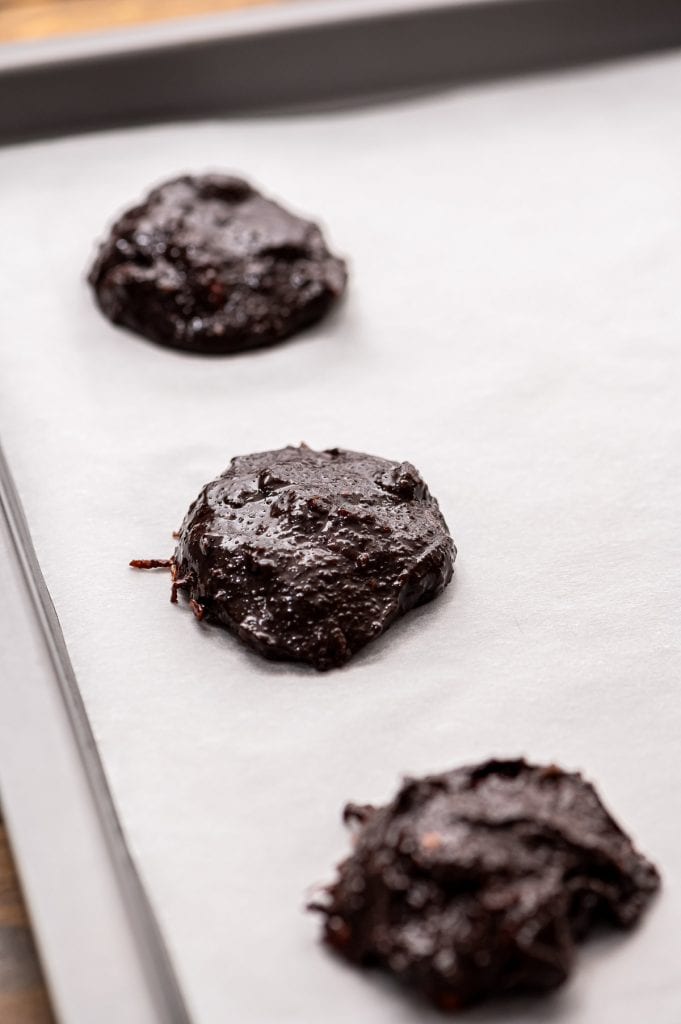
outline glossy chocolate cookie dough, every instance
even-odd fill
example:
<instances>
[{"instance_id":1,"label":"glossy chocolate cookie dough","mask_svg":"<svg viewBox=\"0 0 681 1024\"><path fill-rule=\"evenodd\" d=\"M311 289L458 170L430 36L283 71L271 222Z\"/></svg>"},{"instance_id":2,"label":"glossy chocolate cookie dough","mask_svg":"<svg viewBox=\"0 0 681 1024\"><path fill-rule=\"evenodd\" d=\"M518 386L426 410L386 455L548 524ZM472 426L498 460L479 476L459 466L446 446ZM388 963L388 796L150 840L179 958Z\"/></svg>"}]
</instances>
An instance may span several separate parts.
<instances>
[{"instance_id":1,"label":"glossy chocolate cookie dough","mask_svg":"<svg viewBox=\"0 0 681 1024\"><path fill-rule=\"evenodd\" d=\"M318 452L303 446L237 457L218 479L206 485L188 512L180 530L175 556L169 561L174 575L173 591L185 590L197 615L226 626L264 657L305 662L320 670L342 665L358 650L389 627L398 616L440 594L451 578L456 550L438 506L416 469L410 464L339 449ZM139 568L155 567L158 563L134 562Z\"/></svg>"},{"instance_id":2,"label":"glossy chocolate cookie dough","mask_svg":"<svg viewBox=\"0 0 681 1024\"><path fill-rule=\"evenodd\" d=\"M129 210L115 223L88 276L101 308L109 319L163 345L203 353L228 353L273 344L320 319L345 289L346 264L331 254L317 225L292 214L238 178L216 175L181 177L154 189L143 203Z\"/></svg>"},{"instance_id":3,"label":"glossy chocolate cookie dough","mask_svg":"<svg viewBox=\"0 0 681 1024\"><path fill-rule=\"evenodd\" d=\"M605 809L593 787L578 774L568 773L554 766L538 767L520 760L492 761L404 783L393 802L382 808L348 805L344 816L359 823L354 852L339 866L337 879L312 908L323 912L325 941L348 961L367 966L380 966L416 988L441 1009L454 1010L492 995L514 991L547 991L559 986L571 971L576 943L598 922L628 928L637 922L660 883L657 871L638 851Z\"/></svg>"}]
</instances>

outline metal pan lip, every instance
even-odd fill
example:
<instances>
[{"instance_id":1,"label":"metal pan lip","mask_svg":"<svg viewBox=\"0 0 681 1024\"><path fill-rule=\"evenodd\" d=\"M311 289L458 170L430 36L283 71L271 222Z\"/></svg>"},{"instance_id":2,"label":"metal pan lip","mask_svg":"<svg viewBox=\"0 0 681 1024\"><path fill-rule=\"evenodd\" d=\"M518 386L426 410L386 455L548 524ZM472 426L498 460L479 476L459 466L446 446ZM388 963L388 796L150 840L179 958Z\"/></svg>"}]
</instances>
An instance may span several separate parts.
<instances>
[{"instance_id":1,"label":"metal pan lip","mask_svg":"<svg viewBox=\"0 0 681 1024\"><path fill-rule=\"evenodd\" d=\"M0 47L0 73L80 61L93 61L134 53L155 52L170 48L241 39L264 34L284 34L308 28L327 27L355 22L364 22L413 16L423 17L441 11L507 4L508 0L373 0L289 0L285 3L268 3L252 8L216 14L193 15L132 27L113 28L106 31L86 32L36 41L7 42Z\"/></svg>"},{"instance_id":2,"label":"metal pan lip","mask_svg":"<svg viewBox=\"0 0 681 1024\"><path fill-rule=\"evenodd\" d=\"M110 907L117 906L122 910L123 927L108 928L110 922L102 918L97 929L98 950L83 948L86 937L67 920L62 919L59 931L61 941L73 940L83 957L82 972L88 972L87 957L121 954L119 991L136 992L142 1020L188 1024L192 1021L159 927L123 835L111 793L55 609L38 562L21 502L5 456L0 446L0 577L3 599L9 605L3 626L18 624L32 638L21 680L13 672L0 674L0 687L22 688L24 697L0 692L3 716L12 703L14 725L22 725L20 710L29 700L33 709L47 710L50 698L62 714L45 723L56 773L60 774L58 801L67 817L77 805L80 820L87 823L91 848L100 854L94 867L88 862L86 869L95 886L87 891L99 893ZM53 974L50 945L43 942L41 906L32 906L31 895L35 878L35 846L48 844L50 860L61 858L65 884L70 870L74 899L78 899L76 867L68 863L69 844L53 843L33 824L30 830L15 823L16 801L27 799L39 776L32 772L25 753L15 754L11 768L0 779L8 829L16 843L20 875L28 882L27 900L37 914L34 928L54 995L62 994L63 987ZM58 748L72 756L73 771L85 781L84 792L77 792ZM20 778L23 792L17 794L6 785L7 776ZM32 849L30 874L21 854L26 852L28 830ZM129 955L139 966L139 971L125 970ZM104 1007L99 1020L115 1020ZM90 908L95 919L103 908ZM82 832L72 838L82 843ZM0 767L8 768L3 756Z\"/></svg>"}]
</instances>

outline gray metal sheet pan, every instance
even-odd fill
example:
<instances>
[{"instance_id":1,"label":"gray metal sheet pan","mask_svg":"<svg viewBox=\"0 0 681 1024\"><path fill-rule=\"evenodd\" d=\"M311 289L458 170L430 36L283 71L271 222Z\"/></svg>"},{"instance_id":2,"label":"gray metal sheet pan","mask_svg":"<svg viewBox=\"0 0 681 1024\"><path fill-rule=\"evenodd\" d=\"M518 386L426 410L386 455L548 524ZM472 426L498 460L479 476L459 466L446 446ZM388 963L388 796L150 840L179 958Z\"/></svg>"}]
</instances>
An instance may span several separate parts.
<instances>
[{"instance_id":1,"label":"gray metal sheet pan","mask_svg":"<svg viewBox=\"0 0 681 1024\"><path fill-rule=\"evenodd\" d=\"M49 973L53 999L61 1020L124 1021L133 1024L187 1020L186 1009L153 915L118 823L56 614L40 571L22 510L5 458L0 450L0 590L2 594L2 674L0 678L0 790L4 813L20 856L24 893L36 914L37 936Z\"/></svg>"},{"instance_id":2,"label":"gray metal sheet pan","mask_svg":"<svg viewBox=\"0 0 681 1024\"><path fill-rule=\"evenodd\" d=\"M318 100L291 71L301 33L350 33L355 45L352 80L337 91L345 109L274 117L225 117L8 147L0 155L0 220L14 247L3 274L0 431L66 645L39 579L10 479L3 467L3 671L0 692L0 786L57 1006L65 1022L120 1021L185 1020L182 991L195 1021L423 1021L429 1014L376 980L355 975L329 960L316 945L316 924L302 913L305 886L327 875L346 847L337 818L344 799L385 799L402 771L434 770L470 758L518 751L584 768L665 872L665 892L642 930L627 940L590 944L576 979L555 1001L477 1010L472 1021L637 1022L653 1013L658 1024L677 1024L681 1005L674 951L679 922L678 826L679 510L678 202L681 64L675 55L370 105L366 97L443 80L440 17L471 16L472 5L433 4L391 15L384 4L346 4L308 4L219 23L227 46L276 45L285 106ZM358 447L417 462L440 499L461 551L454 585L442 600L416 613L342 672L323 676L259 661L168 604L166 580L127 571L128 558L169 552L170 535L199 486L237 453L301 440ZM109 326L94 309L82 278L95 241L112 214L167 174L211 166L243 172L306 213L319 214L353 269L349 299L328 322L278 350L215 361L164 352ZM180 28L169 26L134 38L121 34L4 54L3 98L49 74L56 92L97 53L118 83L124 53L181 57ZM2 106L4 136L52 134L68 127L68 106L20 124ZM653 3L648 26L622 50L674 43L677 22ZM112 122L173 116L172 106L115 107L115 90L98 95ZM395 60L398 21L404 51L422 73L404 82L380 57L380 39ZM582 33L582 58L613 51L601 37ZM74 108L73 128L91 126L97 104ZM277 106L272 89L244 100L245 109ZM478 55L473 77L512 69ZM198 46L218 23L201 19L190 30ZM642 21L643 4L624 7L621 25ZM556 35L543 54L555 53L566 25L558 16Z\"/></svg>"},{"instance_id":3,"label":"gray metal sheet pan","mask_svg":"<svg viewBox=\"0 0 681 1024\"><path fill-rule=\"evenodd\" d=\"M666 48L681 44L681 6L677 0L332 0L300 1L233 14L164 23L145 29L18 45L0 50L0 138L13 138L156 120L345 102L457 81L461 82Z\"/></svg>"}]
</instances>

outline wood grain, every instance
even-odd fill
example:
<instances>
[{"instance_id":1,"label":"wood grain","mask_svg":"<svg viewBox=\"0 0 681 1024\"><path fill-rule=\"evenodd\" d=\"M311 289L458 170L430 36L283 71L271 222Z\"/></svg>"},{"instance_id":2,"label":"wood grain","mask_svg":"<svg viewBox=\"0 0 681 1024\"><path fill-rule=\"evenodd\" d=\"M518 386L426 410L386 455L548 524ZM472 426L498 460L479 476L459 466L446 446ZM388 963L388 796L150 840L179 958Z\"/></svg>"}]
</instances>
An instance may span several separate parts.
<instances>
[{"instance_id":1,"label":"wood grain","mask_svg":"<svg viewBox=\"0 0 681 1024\"><path fill-rule=\"evenodd\" d=\"M19 885L10 852L6 831L0 819L0 1023L5 1024L55 1024L50 1006Z\"/></svg>"},{"instance_id":2,"label":"wood grain","mask_svg":"<svg viewBox=\"0 0 681 1024\"><path fill-rule=\"evenodd\" d=\"M112 27L128 26L150 21L223 11L273 1L269 0L0 0L0 42L25 40L88 31L100 31Z\"/></svg>"}]
</instances>

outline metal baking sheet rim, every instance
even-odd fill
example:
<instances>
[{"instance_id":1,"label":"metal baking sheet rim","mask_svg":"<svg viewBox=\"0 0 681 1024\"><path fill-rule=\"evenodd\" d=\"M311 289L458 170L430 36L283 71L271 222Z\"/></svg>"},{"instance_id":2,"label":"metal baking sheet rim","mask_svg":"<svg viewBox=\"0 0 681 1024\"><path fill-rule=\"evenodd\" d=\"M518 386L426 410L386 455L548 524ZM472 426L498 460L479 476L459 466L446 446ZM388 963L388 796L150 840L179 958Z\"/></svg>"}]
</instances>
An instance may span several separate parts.
<instances>
[{"instance_id":1,"label":"metal baking sheet rim","mask_svg":"<svg viewBox=\"0 0 681 1024\"><path fill-rule=\"evenodd\" d=\"M125 1019L128 1024L153 1024L158 1021L186 1024L190 1020L153 915L123 837L56 614L31 541L29 529L5 458L0 448L0 585L3 595L3 672L0 684L0 788L3 812L19 855L20 875L29 905L36 915L37 938L60 1020L113 1022Z\"/></svg>"},{"instance_id":2,"label":"metal baking sheet rim","mask_svg":"<svg viewBox=\"0 0 681 1024\"><path fill-rule=\"evenodd\" d=\"M298 109L443 85L563 66L681 45L681 6L677 0L423 0L300 0L279 6L269 4L244 12L171 21L136 30L120 30L33 43L13 44L0 48L0 142L115 125L216 114Z\"/></svg>"},{"instance_id":3,"label":"metal baking sheet rim","mask_svg":"<svg viewBox=\"0 0 681 1024\"><path fill-rule=\"evenodd\" d=\"M326 103L681 45L681 7L676 0L649 0L645 3L607 0L431 0L421 5L413 0L316 0L279 8L267 6L236 16L202 18L155 26L145 30L9 46L0 51L0 142L126 122ZM3 611L3 675L0 681L0 775L4 812L19 859L21 874L58 1015L64 1022L186 1022L190 1019L160 933L126 848L55 612L41 573L10 472L0 451L0 583L5 599ZM264 70L262 76L252 75L253 62Z\"/></svg>"}]
</instances>

